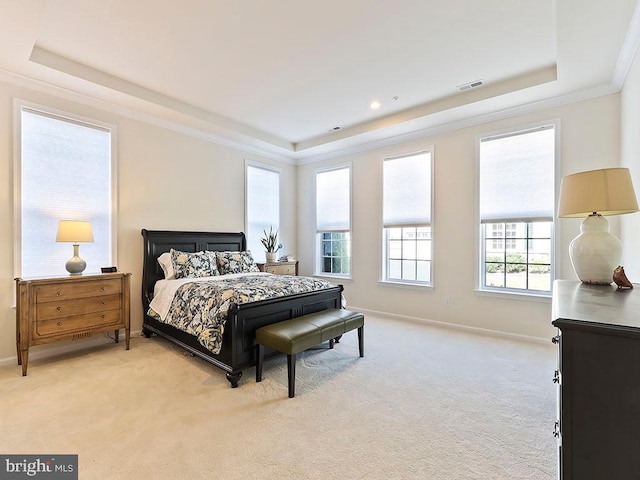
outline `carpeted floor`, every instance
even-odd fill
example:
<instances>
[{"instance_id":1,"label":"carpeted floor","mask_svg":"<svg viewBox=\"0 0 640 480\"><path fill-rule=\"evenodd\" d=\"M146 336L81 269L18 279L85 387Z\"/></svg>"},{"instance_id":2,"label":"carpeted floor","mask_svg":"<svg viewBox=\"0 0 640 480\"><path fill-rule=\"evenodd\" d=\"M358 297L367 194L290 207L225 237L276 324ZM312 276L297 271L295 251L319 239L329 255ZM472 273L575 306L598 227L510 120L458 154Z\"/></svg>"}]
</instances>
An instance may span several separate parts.
<instances>
[{"instance_id":1,"label":"carpeted floor","mask_svg":"<svg viewBox=\"0 0 640 480\"><path fill-rule=\"evenodd\" d=\"M356 331L346 334L334 350L314 349L299 356L295 399L287 398L286 356L266 360L263 382L255 384L254 369L246 370L238 389L230 389L222 371L187 354L162 339L133 338L130 352L120 344L108 344L72 354L30 361L28 377L21 377L18 365L0 368L0 452L30 454L79 454L79 479L358 479L516 479L547 480L556 478L556 445L552 432L556 414L556 392L552 380L557 351L551 346L463 332L368 315L365 328L365 358L358 358Z\"/></svg>"}]
</instances>

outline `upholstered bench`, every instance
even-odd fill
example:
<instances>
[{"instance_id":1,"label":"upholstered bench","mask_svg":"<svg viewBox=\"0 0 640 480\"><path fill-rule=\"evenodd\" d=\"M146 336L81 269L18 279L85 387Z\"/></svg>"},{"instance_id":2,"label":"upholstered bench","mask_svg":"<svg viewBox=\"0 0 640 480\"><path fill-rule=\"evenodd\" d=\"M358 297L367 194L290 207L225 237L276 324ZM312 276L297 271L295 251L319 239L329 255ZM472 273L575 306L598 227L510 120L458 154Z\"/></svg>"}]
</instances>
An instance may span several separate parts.
<instances>
[{"instance_id":1,"label":"upholstered bench","mask_svg":"<svg viewBox=\"0 0 640 480\"><path fill-rule=\"evenodd\" d=\"M328 309L322 311L305 315L259 328L256 332L256 354L257 358L256 373L256 382L261 382L265 347L287 354L288 374L288 394L291 399L295 394L295 370L296 354L327 341L331 350L334 346L334 341L347 332L357 328L358 332L359 356L364 357L364 314L343 309Z\"/></svg>"}]
</instances>

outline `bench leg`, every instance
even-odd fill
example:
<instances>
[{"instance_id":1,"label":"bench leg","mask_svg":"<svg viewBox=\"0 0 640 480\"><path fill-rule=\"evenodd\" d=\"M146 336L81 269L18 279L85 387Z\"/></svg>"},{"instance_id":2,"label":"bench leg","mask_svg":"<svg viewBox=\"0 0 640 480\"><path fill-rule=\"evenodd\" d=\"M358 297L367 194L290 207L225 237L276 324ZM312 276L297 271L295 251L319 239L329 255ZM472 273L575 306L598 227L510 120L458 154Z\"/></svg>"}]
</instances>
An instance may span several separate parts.
<instances>
[{"instance_id":1,"label":"bench leg","mask_svg":"<svg viewBox=\"0 0 640 480\"><path fill-rule=\"evenodd\" d=\"M329 348L332 349L334 348L334 339L330 339L329 342Z\"/></svg>"},{"instance_id":2,"label":"bench leg","mask_svg":"<svg viewBox=\"0 0 640 480\"><path fill-rule=\"evenodd\" d=\"M289 398L294 398L295 394L295 372L296 354L287 354L288 372L288 394Z\"/></svg>"},{"instance_id":3,"label":"bench leg","mask_svg":"<svg viewBox=\"0 0 640 480\"><path fill-rule=\"evenodd\" d=\"M256 356L257 360L256 367L256 382L261 382L262 378L263 365L264 357L264 346L262 345L256 344Z\"/></svg>"},{"instance_id":4,"label":"bench leg","mask_svg":"<svg viewBox=\"0 0 640 480\"><path fill-rule=\"evenodd\" d=\"M359 351L359 355L360 357L364 357L364 324L363 326L358 328L358 337Z\"/></svg>"}]
</instances>

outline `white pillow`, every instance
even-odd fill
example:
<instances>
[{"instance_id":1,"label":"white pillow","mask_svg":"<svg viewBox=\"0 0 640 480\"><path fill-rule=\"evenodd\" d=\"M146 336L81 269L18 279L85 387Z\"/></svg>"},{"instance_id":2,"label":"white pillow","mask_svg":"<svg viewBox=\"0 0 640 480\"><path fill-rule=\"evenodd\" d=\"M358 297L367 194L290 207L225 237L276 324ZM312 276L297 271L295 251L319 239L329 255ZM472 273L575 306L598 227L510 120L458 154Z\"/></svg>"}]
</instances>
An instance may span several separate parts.
<instances>
[{"instance_id":1,"label":"white pillow","mask_svg":"<svg viewBox=\"0 0 640 480\"><path fill-rule=\"evenodd\" d=\"M166 280L175 279L175 273L170 252L166 252L161 255L157 259L163 271Z\"/></svg>"}]
</instances>

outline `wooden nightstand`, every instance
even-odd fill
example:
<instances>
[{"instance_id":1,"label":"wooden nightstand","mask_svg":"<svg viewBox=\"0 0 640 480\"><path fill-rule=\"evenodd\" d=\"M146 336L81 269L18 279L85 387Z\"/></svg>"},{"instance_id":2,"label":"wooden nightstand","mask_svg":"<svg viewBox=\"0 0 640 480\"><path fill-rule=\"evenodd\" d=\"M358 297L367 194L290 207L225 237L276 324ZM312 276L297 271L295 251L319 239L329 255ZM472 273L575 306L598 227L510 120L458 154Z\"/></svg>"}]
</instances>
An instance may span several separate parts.
<instances>
[{"instance_id":1,"label":"wooden nightstand","mask_svg":"<svg viewBox=\"0 0 640 480\"><path fill-rule=\"evenodd\" d=\"M27 374L28 355L30 346L65 340L84 338L99 332L114 331L115 341L119 341L119 330L124 327L126 348L128 351L130 340L130 273L110 273L106 274L84 275L50 278L26 279L16 278L16 339L18 364L22 366L23 377Z\"/></svg>"},{"instance_id":2,"label":"wooden nightstand","mask_svg":"<svg viewBox=\"0 0 640 480\"><path fill-rule=\"evenodd\" d=\"M276 274L281 275L289 275L298 276L298 260L295 261L287 261L268 263L258 263L257 265L259 269L263 272Z\"/></svg>"}]
</instances>

